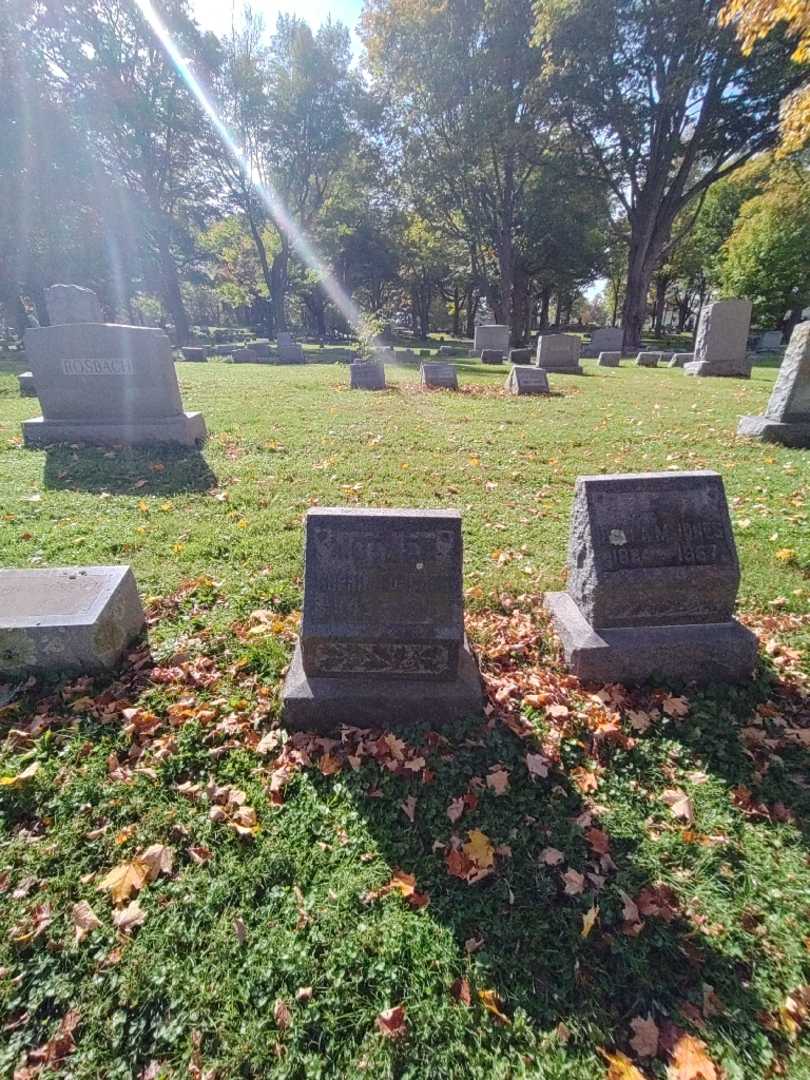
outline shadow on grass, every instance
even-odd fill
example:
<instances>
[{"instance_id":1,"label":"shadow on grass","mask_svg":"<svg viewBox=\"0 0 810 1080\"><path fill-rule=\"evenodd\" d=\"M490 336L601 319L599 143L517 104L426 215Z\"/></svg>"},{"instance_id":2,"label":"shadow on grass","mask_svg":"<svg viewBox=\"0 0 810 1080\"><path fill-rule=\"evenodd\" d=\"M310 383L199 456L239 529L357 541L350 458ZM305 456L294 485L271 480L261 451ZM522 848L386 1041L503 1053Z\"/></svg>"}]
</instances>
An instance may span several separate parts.
<instances>
[{"instance_id":1,"label":"shadow on grass","mask_svg":"<svg viewBox=\"0 0 810 1080\"><path fill-rule=\"evenodd\" d=\"M44 487L49 490L70 490L133 495L141 489L145 495L168 495L186 492L204 492L216 487L218 482L202 453L194 449L164 446L149 448L126 448L106 450L101 448L73 448L65 446L47 448L44 470Z\"/></svg>"}]
</instances>

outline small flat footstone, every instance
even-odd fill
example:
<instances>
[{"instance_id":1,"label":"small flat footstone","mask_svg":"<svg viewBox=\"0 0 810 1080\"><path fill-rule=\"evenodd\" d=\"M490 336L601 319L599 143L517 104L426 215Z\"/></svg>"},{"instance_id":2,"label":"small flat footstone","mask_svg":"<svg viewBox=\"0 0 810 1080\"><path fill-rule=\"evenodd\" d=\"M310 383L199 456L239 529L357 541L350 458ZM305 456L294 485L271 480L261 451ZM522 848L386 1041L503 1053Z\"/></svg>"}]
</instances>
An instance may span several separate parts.
<instances>
[{"instance_id":1,"label":"small flat footstone","mask_svg":"<svg viewBox=\"0 0 810 1080\"><path fill-rule=\"evenodd\" d=\"M517 366L513 367L505 382L505 390L509 393L520 396L527 395L548 395L550 392L547 374L544 369L531 366Z\"/></svg>"},{"instance_id":2,"label":"small flat footstone","mask_svg":"<svg viewBox=\"0 0 810 1080\"><path fill-rule=\"evenodd\" d=\"M423 361L420 368L420 381L422 386L432 388L443 388L453 390L458 390L458 379L455 365L445 362Z\"/></svg>"},{"instance_id":3,"label":"small flat footstone","mask_svg":"<svg viewBox=\"0 0 810 1080\"><path fill-rule=\"evenodd\" d=\"M636 365L640 367L656 368L661 355L659 352L639 352L636 359Z\"/></svg>"},{"instance_id":4,"label":"small flat footstone","mask_svg":"<svg viewBox=\"0 0 810 1080\"><path fill-rule=\"evenodd\" d=\"M481 363L489 365L498 365L502 363L504 358L504 355L502 351L498 349L484 349L481 353Z\"/></svg>"},{"instance_id":5,"label":"small flat footstone","mask_svg":"<svg viewBox=\"0 0 810 1080\"><path fill-rule=\"evenodd\" d=\"M694 353L688 352L683 352L679 353L674 353L668 364L668 367L673 368L682 368L688 363L694 362Z\"/></svg>"},{"instance_id":6,"label":"small flat footstone","mask_svg":"<svg viewBox=\"0 0 810 1080\"><path fill-rule=\"evenodd\" d=\"M620 365L621 357L622 355L620 351L601 351L598 356L598 366L618 368Z\"/></svg>"},{"instance_id":7,"label":"small flat footstone","mask_svg":"<svg viewBox=\"0 0 810 1080\"><path fill-rule=\"evenodd\" d=\"M638 684L654 678L670 682L740 682L750 678L756 664L757 642L754 634L733 618L725 622L688 625L596 629L590 625L567 592L546 594L545 603L552 616L555 630L560 638L567 668L584 682Z\"/></svg>"},{"instance_id":8,"label":"small flat footstone","mask_svg":"<svg viewBox=\"0 0 810 1080\"><path fill-rule=\"evenodd\" d=\"M145 618L133 574L128 566L89 566L30 570L0 570L0 678L35 673L65 672L70 673L93 672L114 667L125 650L144 630Z\"/></svg>"}]
</instances>

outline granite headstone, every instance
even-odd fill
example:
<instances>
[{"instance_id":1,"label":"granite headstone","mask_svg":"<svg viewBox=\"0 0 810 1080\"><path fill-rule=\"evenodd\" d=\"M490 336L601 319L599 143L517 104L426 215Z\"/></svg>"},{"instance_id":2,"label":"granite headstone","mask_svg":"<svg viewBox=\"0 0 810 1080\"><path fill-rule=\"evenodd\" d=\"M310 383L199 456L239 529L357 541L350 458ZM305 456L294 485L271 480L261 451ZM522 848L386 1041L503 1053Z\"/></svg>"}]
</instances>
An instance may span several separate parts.
<instances>
[{"instance_id":1,"label":"granite headstone","mask_svg":"<svg viewBox=\"0 0 810 1080\"><path fill-rule=\"evenodd\" d=\"M519 366L512 368L505 382L504 388L508 393L519 396L549 394L550 390L547 375L544 369L531 366Z\"/></svg>"},{"instance_id":2,"label":"granite headstone","mask_svg":"<svg viewBox=\"0 0 810 1080\"><path fill-rule=\"evenodd\" d=\"M386 389L385 368L383 362L373 361L360 361L349 364L350 382L350 389L382 390Z\"/></svg>"},{"instance_id":3,"label":"granite headstone","mask_svg":"<svg viewBox=\"0 0 810 1080\"><path fill-rule=\"evenodd\" d=\"M681 368L694 361L694 353L688 352L675 352L672 356L668 364L668 368Z\"/></svg>"},{"instance_id":4,"label":"granite headstone","mask_svg":"<svg viewBox=\"0 0 810 1080\"><path fill-rule=\"evenodd\" d=\"M547 594L546 598L571 671L584 681L638 683L654 677L679 681L738 681L751 676L756 660L756 637L732 617L741 575L722 480L715 471L583 476L576 481L569 545L567 592Z\"/></svg>"},{"instance_id":5,"label":"granite headstone","mask_svg":"<svg viewBox=\"0 0 810 1080\"><path fill-rule=\"evenodd\" d=\"M599 353L597 366L619 368L622 354L620 351L604 351Z\"/></svg>"},{"instance_id":6,"label":"granite headstone","mask_svg":"<svg viewBox=\"0 0 810 1080\"><path fill-rule=\"evenodd\" d=\"M50 325L61 325L75 323L103 323L103 317L97 296L92 290L71 284L55 284L45 289L45 299Z\"/></svg>"},{"instance_id":7,"label":"granite headstone","mask_svg":"<svg viewBox=\"0 0 810 1080\"><path fill-rule=\"evenodd\" d=\"M656 368L660 357L660 352L643 351L638 353L636 360L636 366L651 368Z\"/></svg>"},{"instance_id":8,"label":"granite headstone","mask_svg":"<svg viewBox=\"0 0 810 1080\"><path fill-rule=\"evenodd\" d=\"M752 308L751 301L746 299L732 299L713 302L705 306L701 312L694 348L694 361L685 363L683 370L687 375L700 376L750 377L752 364L747 354L747 344Z\"/></svg>"},{"instance_id":9,"label":"granite headstone","mask_svg":"<svg viewBox=\"0 0 810 1080\"><path fill-rule=\"evenodd\" d=\"M797 325L794 329L767 406L763 415L741 417L737 431L738 435L786 445L795 448L810 448L810 320Z\"/></svg>"},{"instance_id":10,"label":"granite headstone","mask_svg":"<svg viewBox=\"0 0 810 1080\"><path fill-rule=\"evenodd\" d=\"M578 336L567 334L543 334L538 338L535 364L550 373L567 374L582 374L583 371L579 363L581 340Z\"/></svg>"},{"instance_id":11,"label":"granite headstone","mask_svg":"<svg viewBox=\"0 0 810 1080\"><path fill-rule=\"evenodd\" d=\"M479 355L486 349L495 349L504 353L508 352L510 340L510 330L508 326L501 324L480 324L475 327L473 352Z\"/></svg>"},{"instance_id":12,"label":"granite headstone","mask_svg":"<svg viewBox=\"0 0 810 1080\"><path fill-rule=\"evenodd\" d=\"M590 340L582 354L583 356L592 358L597 357L603 352L621 352L623 345L623 329L619 327L606 327L597 329L592 332Z\"/></svg>"},{"instance_id":13,"label":"granite headstone","mask_svg":"<svg viewBox=\"0 0 810 1080\"><path fill-rule=\"evenodd\" d=\"M458 379L456 366L447 362L423 361L420 366L420 381L422 386L428 388L443 388L453 390L458 390Z\"/></svg>"},{"instance_id":14,"label":"granite headstone","mask_svg":"<svg viewBox=\"0 0 810 1080\"><path fill-rule=\"evenodd\" d=\"M422 720L441 725L458 717L480 713L483 703L480 674L464 633L463 612L461 518L459 512L443 510L376 510L345 508L308 510L306 528L303 620L300 637L283 690L283 718L288 727L333 730L345 723L357 726L406 725Z\"/></svg>"},{"instance_id":15,"label":"granite headstone","mask_svg":"<svg viewBox=\"0 0 810 1080\"><path fill-rule=\"evenodd\" d=\"M500 365L504 359L504 354L501 350L495 349L484 349L481 353L481 363L488 365Z\"/></svg>"}]
</instances>

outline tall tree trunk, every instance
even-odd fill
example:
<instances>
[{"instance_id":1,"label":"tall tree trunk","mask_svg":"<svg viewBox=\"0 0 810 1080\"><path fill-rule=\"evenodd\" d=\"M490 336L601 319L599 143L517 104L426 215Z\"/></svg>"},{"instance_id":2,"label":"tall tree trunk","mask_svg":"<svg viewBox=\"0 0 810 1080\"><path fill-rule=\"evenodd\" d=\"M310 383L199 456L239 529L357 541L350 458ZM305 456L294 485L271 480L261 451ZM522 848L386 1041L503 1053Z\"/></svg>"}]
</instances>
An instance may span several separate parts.
<instances>
[{"instance_id":1,"label":"tall tree trunk","mask_svg":"<svg viewBox=\"0 0 810 1080\"><path fill-rule=\"evenodd\" d=\"M460 289L455 284L453 294L453 314L452 333L455 338L459 338L460 328L461 302Z\"/></svg>"},{"instance_id":2,"label":"tall tree trunk","mask_svg":"<svg viewBox=\"0 0 810 1080\"><path fill-rule=\"evenodd\" d=\"M663 326L666 304L666 295L669 282L669 277L658 274L655 280L655 297L654 320L654 335L660 338L663 334Z\"/></svg>"},{"instance_id":3,"label":"tall tree trunk","mask_svg":"<svg viewBox=\"0 0 810 1080\"><path fill-rule=\"evenodd\" d=\"M549 323L549 310L552 290L550 285L543 285L540 292L540 306L538 320L538 329L541 331L548 329Z\"/></svg>"},{"instance_id":4,"label":"tall tree trunk","mask_svg":"<svg viewBox=\"0 0 810 1080\"><path fill-rule=\"evenodd\" d=\"M273 259L271 270L271 299L276 333L287 330L286 307L287 277L288 269L289 249L283 237L280 250Z\"/></svg>"},{"instance_id":5,"label":"tall tree trunk","mask_svg":"<svg viewBox=\"0 0 810 1080\"><path fill-rule=\"evenodd\" d=\"M503 169L503 201L504 207L498 241L499 290L501 301L501 310L500 319L513 330L517 316L515 308L516 304L514 293L515 270L514 261L514 164L511 154L507 154ZM514 339L514 332L510 336L510 345Z\"/></svg>"},{"instance_id":6,"label":"tall tree trunk","mask_svg":"<svg viewBox=\"0 0 810 1080\"><path fill-rule=\"evenodd\" d=\"M179 347L187 343L189 336L189 323L182 297L177 266L171 251L168 229L159 228L158 235L158 245L164 294L164 302L174 324L175 332L175 345Z\"/></svg>"},{"instance_id":7,"label":"tall tree trunk","mask_svg":"<svg viewBox=\"0 0 810 1080\"><path fill-rule=\"evenodd\" d=\"M465 309L466 313L465 320L465 338L474 338L475 334L475 316L477 312L479 302L472 285L465 292Z\"/></svg>"},{"instance_id":8,"label":"tall tree trunk","mask_svg":"<svg viewBox=\"0 0 810 1080\"><path fill-rule=\"evenodd\" d=\"M511 326L512 330L511 339L512 343L523 342L528 334L530 313L529 302L529 277L522 268L516 266L514 275L513 294L513 312Z\"/></svg>"}]
</instances>

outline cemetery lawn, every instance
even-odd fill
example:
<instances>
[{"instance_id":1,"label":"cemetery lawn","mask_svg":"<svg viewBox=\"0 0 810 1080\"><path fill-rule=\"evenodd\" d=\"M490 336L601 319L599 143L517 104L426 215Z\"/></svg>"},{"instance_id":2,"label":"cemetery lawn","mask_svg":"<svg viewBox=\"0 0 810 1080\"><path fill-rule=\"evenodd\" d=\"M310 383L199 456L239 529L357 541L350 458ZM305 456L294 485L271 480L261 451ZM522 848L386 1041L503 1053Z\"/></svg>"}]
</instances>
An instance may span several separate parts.
<instances>
[{"instance_id":1,"label":"cemetery lawn","mask_svg":"<svg viewBox=\"0 0 810 1080\"><path fill-rule=\"evenodd\" d=\"M0 1076L134 1077L540 1077L555 1080L810 1078L810 774L808 453L735 439L737 416L762 412L775 374L773 363L756 366L752 380L688 379L681 371L586 367L585 378L551 376L553 398L505 398L500 392L507 370L459 360L460 393L418 391L416 367L388 368L389 391L349 393L345 366L178 365L185 407L203 411L211 436L203 452L21 448L19 421L37 414L37 401L17 397L16 363L0 360L0 566L131 563L150 617L151 660L141 647L118 677L0 687ZM313 504L459 508L463 515L468 632L481 654L491 700L490 716L431 734L420 729L338 741L296 737L285 746L276 725L280 681L292 650L301 598L303 513ZM761 636L761 667L752 685L727 689L581 687L562 671L539 597L562 586L572 488L577 474L705 468L723 474L743 568L739 614Z\"/></svg>"}]
</instances>

